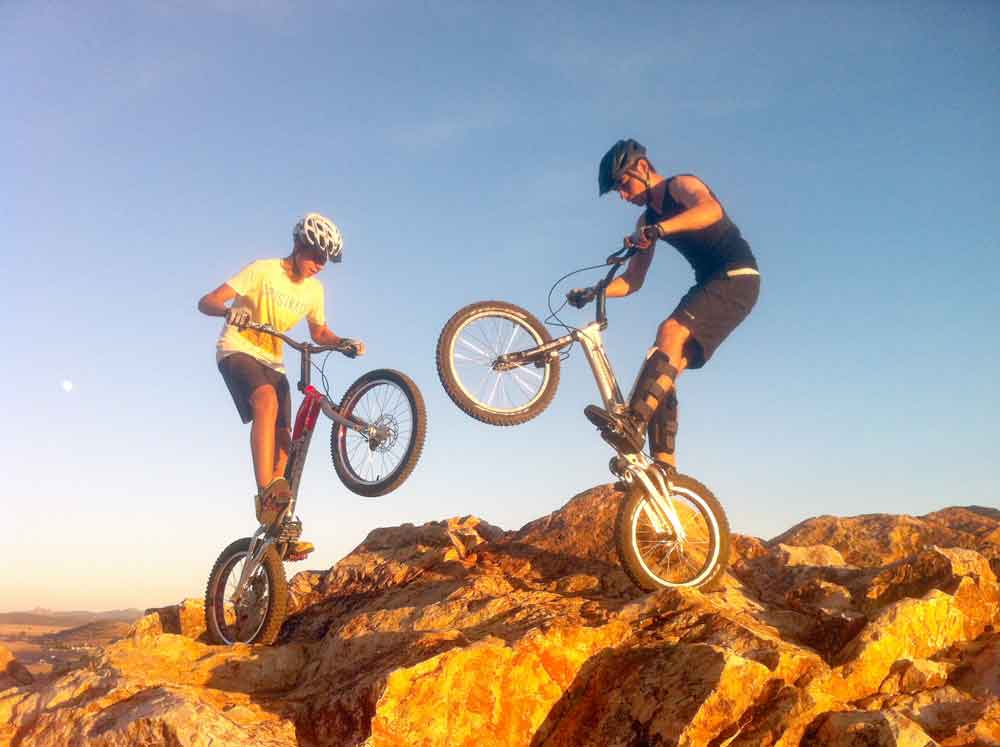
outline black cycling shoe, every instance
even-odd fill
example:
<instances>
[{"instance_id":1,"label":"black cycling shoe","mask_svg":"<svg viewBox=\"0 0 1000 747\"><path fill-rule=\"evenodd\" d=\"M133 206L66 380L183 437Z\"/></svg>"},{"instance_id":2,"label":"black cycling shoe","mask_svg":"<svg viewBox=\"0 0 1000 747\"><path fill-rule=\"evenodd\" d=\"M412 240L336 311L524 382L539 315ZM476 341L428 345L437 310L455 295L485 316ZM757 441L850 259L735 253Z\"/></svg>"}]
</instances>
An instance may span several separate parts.
<instances>
[{"instance_id":1,"label":"black cycling shoe","mask_svg":"<svg viewBox=\"0 0 1000 747\"><path fill-rule=\"evenodd\" d=\"M645 443L645 425L629 412L619 416L608 412L602 408L593 405L589 405L585 408L584 413L588 420L598 428L603 439L618 451L624 453L638 453L642 451Z\"/></svg>"}]
</instances>

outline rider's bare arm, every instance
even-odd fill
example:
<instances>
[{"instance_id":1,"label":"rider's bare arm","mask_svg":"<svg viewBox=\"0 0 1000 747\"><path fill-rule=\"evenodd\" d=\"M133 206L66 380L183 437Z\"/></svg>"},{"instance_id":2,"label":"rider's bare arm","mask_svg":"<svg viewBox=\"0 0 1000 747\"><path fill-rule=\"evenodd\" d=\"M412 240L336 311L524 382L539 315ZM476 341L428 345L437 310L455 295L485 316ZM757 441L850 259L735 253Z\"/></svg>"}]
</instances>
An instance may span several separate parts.
<instances>
[{"instance_id":1,"label":"rider's bare arm","mask_svg":"<svg viewBox=\"0 0 1000 747\"><path fill-rule=\"evenodd\" d=\"M319 325L307 320L312 340L317 344L322 345L335 345L339 343L342 338L337 335L325 324Z\"/></svg>"},{"instance_id":2,"label":"rider's bare arm","mask_svg":"<svg viewBox=\"0 0 1000 747\"><path fill-rule=\"evenodd\" d=\"M666 235L705 228L719 221L723 216L723 209L704 183L694 176L683 175L675 178L669 182L669 193L673 198L687 209L674 217L658 223L661 235Z\"/></svg>"},{"instance_id":3,"label":"rider's bare arm","mask_svg":"<svg viewBox=\"0 0 1000 747\"><path fill-rule=\"evenodd\" d=\"M321 345L337 345L343 341L353 344L356 355L364 355L365 351L365 344L361 341L348 338L342 338L331 331L328 326L315 324L307 319L309 326L311 336L314 342Z\"/></svg>"},{"instance_id":4,"label":"rider's bare arm","mask_svg":"<svg viewBox=\"0 0 1000 747\"><path fill-rule=\"evenodd\" d=\"M202 297L198 303L198 310L202 313L211 316L216 316L221 317L226 316L229 309L226 304L237 296L236 291L230 286L224 283L214 290Z\"/></svg>"},{"instance_id":5,"label":"rider's bare arm","mask_svg":"<svg viewBox=\"0 0 1000 747\"><path fill-rule=\"evenodd\" d=\"M651 248L649 250L641 251L631 258L625 271L617 277L607 286L606 297L624 297L639 290L642 286L654 254L655 249Z\"/></svg>"}]
</instances>

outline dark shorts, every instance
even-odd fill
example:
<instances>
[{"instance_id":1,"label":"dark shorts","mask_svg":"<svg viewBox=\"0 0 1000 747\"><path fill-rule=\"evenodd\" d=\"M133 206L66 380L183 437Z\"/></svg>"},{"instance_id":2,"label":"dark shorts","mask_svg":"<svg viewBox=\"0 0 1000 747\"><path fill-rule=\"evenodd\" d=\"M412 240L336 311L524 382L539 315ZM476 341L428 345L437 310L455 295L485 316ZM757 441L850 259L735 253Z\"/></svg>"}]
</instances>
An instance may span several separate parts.
<instances>
[{"instance_id":1,"label":"dark shorts","mask_svg":"<svg viewBox=\"0 0 1000 747\"><path fill-rule=\"evenodd\" d=\"M731 276L721 272L694 286L686 293L670 317L690 330L691 336L686 344L685 355L688 361L687 367L693 369L701 368L712 356L720 344L747 316L757 301L760 285L760 275L743 275Z\"/></svg>"},{"instance_id":2,"label":"dark shorts","mask_svg":"<svg viewBox=\"0 0 1000 747\"><path fill-rule=\"evenodd\" d=\"M286 376L244 353L232 353L218 362L218 367L227 386L243 422L248 424L254 418L250 398L253 391L261 386L269 386L274 389L278 399L277 428L288 428L290 421L290 387Z\"/></svg>"}]
</instances>

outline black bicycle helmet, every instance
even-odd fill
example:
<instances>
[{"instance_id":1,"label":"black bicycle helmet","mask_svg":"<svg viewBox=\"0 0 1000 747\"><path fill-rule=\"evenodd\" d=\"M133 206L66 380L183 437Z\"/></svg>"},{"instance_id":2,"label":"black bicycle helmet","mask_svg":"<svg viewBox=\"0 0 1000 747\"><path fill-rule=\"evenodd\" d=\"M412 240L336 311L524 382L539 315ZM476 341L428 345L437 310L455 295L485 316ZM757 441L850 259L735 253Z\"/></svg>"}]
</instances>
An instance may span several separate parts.
<instances>
[{"instance_id":1,"label":"black bicycle helmet","mask_svg":"<svg viewBox=\"0 0 1000 747\"><path fill-rule=\"evenodd\" d=\"M603 195L614 188L623 172L639 159L646 157L646 148L632 138L618 141L602 158L599 167L599 195Z\"/></svg>"}]
</instances>

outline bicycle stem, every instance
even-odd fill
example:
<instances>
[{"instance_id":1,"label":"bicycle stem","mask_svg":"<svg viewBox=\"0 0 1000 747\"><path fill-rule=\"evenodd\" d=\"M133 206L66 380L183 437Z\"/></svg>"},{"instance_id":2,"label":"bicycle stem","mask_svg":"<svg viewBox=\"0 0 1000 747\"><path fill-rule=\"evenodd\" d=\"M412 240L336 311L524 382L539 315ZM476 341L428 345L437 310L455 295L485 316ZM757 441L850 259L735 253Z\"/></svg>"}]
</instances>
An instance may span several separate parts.
<instances>
[{"instance_id":1,"label":"bicycle stem","mask_svg":"<svg viewBox=\"0 0 1000 747\"><path fill-rule=\"evenodd\" d=\"M597 284L598 293L597 298L597 306L595 318L602 330L606 329L608 324L606 314L606 290L623 264L634 255L638 250L634 247L620 250L608 257L607 263L612 265L604 279Z\"/></svg>"}]
</instances>

